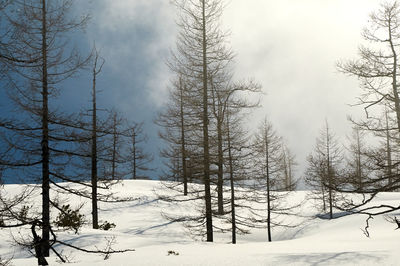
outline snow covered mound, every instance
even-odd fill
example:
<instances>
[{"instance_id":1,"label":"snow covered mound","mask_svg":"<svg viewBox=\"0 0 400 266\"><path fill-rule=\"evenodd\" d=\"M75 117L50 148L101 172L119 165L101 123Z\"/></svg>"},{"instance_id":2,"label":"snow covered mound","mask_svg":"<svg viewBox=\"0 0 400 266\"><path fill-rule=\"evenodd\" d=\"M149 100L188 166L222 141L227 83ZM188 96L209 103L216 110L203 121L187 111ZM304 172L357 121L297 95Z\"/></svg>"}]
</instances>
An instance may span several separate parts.
<instances>
[{"instance_id":1,"label":"snow covered mound","mask_svg":"<svg viewBox=\"0 0 400 266\"><path fill-rule=\"evenodd\" d=\"M106 261L102 255L85 253L58 245L54 247L67 257L73 265L114 265L227 265L231 266L258 265L400 265L400 254L399 250L400 230L396 231L394 225L389 223L382 217L376 217L370 221L369 238L363 233L366 217L361 215L346 216L332 220L300 217L294 218L300 226L293 228L278 228L273 231L273 242L267 242L267 232L263 229L252 229L249 235L238 235L236 246L230 243L230 233L218 233L214 235L215 243L206 243L192 237L181 223L168 220L162 213L171 212L178 214L192 213L194 209L189 202L179 204L160 201L155 192L161 188L159 181L124 181L112 188L120 196L127 196L137 198L133 201L114 203L99 203L99 220L115 223L116 227L108 231L91 229L89 222L76 234L72 231L57 231L58 238L65 242L88 249L105 248L110 240L115 243L111 246L113 250L124 249L135 249L135 251L111 255ZM3 259L12 257L12 265L37 265L36 259L26 250L14 244L13 238L29 235L29 228L16 230L0 229L0 255ZM90 201L65 195L73 207L85 202L82 212L88 221L90 218ZM382 193L376 203L395 204L400 201L400 193ZM309 201L303 204L300 213L304 216L315 216L317 212ZM290 197L290 201L297 203L304 199L306 192L295 192ZM5 189L10 195L18 193L22 186L6 184ZM48 261L52 265L59 265L59 261L53 253ZM39 191L35 196L34 205L38 207L41 203Z\"/></svg>"}]
</instances>

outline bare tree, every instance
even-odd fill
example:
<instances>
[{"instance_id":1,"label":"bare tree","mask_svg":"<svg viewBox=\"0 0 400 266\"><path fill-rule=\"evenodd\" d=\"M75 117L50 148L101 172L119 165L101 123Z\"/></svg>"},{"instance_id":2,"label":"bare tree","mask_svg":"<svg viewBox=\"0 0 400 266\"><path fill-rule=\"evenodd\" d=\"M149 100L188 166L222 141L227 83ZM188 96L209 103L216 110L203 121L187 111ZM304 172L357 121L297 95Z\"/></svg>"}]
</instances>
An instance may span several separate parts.
<instances>
[{"instance_id":1,"label":"bare tree","mask_svg":"<svg viewBox=\"0 0 400 266\"><path fill-rule=\"evenodd\" d=\"M287 191L291 191L295 190L296 186L296 181L294 176L295 168L297 164L296 160L294 155L285 144L282 144L282 157L283 177L283 181L282 190Z\"/></svg>"},{"instance_id":2,"label":"bare tree","mask_svg":"<svg viewBox=\"0 0 400 266\"><path fill-rule=\"evenodd\" d=\"M254 183L253 197L248 198L257 204L265 204L267 207L260 207L259 210L251 210L254 216L253 221L256 223L266 223L266 227L268 232L268 241L272 242L272 235L271 230L273 226L288 226L282 221L278 221L278 217L272 218L273 214L279 215L279 213L288 213L295 207L284 206L286 194L276 192L280 190L285 190L294 186L293 184L285 185L287 181L289 173L286 171L292 171L286 167L290 162L283 163L284 159L288 160L287 154L289 150L282 148L284 147L282 139L274 129L271 123L265 118L255 134L252 147L253 161L253 171L252 176ZM290 160L294 160L293 156ZM265 211L260 212L261 209Z\"/></svg>"},{"instance_id":3,"label":"bare tree","mask_svg":"<svg viewBox=\"0 0 400 266\"><path fill-rule=\"evenodd\" d=\"M256 134L255 139L254 147L256 153L260 154L259 158L260 162L255 165L259 165L261 169L261 179L266 180L267 200L267 219L268 241L271 241L271 192L273 184L273 177L281 171L281 166L280 162L281 156L281 138L277 136L276 132L272 128L272 124L265 119L262 124L257 135Z\"/></svg>"},{"instance_id":4,"label":"bare tree","mask_svg":"<svg viewBox=\"0 0 400 266\"><path fill-rule=\"evenodd\" d=\"M14 138L10 141L17 141L16 150L18 155L13 158L18 159L21 154L29 154L28 157L17 163L7 162L8 165L31 167L41 164L42 202L42 216L41 221L44 257L49 255L50 221L50 178L51 174L50 165L51 161L50 152L57 153L58 149L50 146L49 140L55 140L56 136L51 134L49 125L60 121L50 109L49 98L54 97L58 94L57 84L73 75L86 64L87 59L82 59L76 50L71 50L69 54L65 48L68 33L85 25L88 17L85 16L78 20L68 18L72 3L71 1L61 1L49 2L43 0L38 2L34 1L14 1L2 12L7 18L10 29L7 36L3 40L1 48L2 60L9 70L8 92L11 99L26 115L21 119L30 119L29 122L20 119L12 120L3 120L2 126L5 131L14 132ZM9 137L10 133L5 133L5 138ZM15 11L11 17L11 10Z\"/></svg>"},{"instance_id":5,"label":"bare tree","mask_svg":"<svg viewBox=\"0 0 400 266\"><path fill-rule=\"evenodd\" d=\"M239 205L244 201L243 196L235 196L235 187L245 178L250 159L250 155L247 132L241 129L245 115L251 109L258 106L258 102L247 101L244 94L260 92L261 86L253 82L238 82L218 91L219 96L213 95L213 101L219 101L221 116L221 143L222 159L217 159L220 155L215 148L216 155L212 156L216 161L221 160L228 176L231 186L231 200L226 199L222 202L226 206L230 203L230 211L224 211L223 215L217 214L215 218L223 222L223 226L213 226L216 230L224 232L231 230L224 225L232 225L233 243L235 240L237 231L243 233L247 232L246 227L249 222L240 216L236 224L237 215L234 210L235 206L239 206L239 213L246 208ZM160 114L159 118L156 122L164 127L161 136L171 144L163 151L163 155L170 159L169 167L169 174L166 174L167 180L176 180L176 174L181 177L182 169L181 160L182 136L185 136L185 154L188 179L195 182L202 181L196 178L201 172L201 152L199 152L199 134L198 120L190 118L196 115L196 106L191 105L190 97L185 97L186 101L181 101L180 95L192 95L186 86L174 86L178 90L171 91L172 95L171 102L164 113ZM175 221L184 221L186 225L194 235L202 235L203 231L199 226L203 226L204 214L201 210L198 216L186 217L173 217L165 213L168 218ZM203 199L203 194L194 184L192 189L188 190L185 198L163 195L159 195L163 200L174 201L188 201L193 202ZM176 190L178 193L182 193L182 187L173 182L163 182L165 188ZM183 135L181 124L179 120L182 102L186 103L183 113L185 120ZM219 138L212 138L213 143L217 143ZM224 186L224 192L229 192L228 188ZM211 121L215 127L216 120ZM214 173L218 173L220 168L214 171ZM178 88L185 88L183 92ZM239 204L235 203L236 198Z\"/></svg>"},{"instance_id":6,"label":"bare tree","mask_svg":"<svg viewBox=\"0 0 400 266\"><path fill-rule=\"evenodd\" d=\"M398 57L400 44L400 6L398 1L383 2L379 9L371 13L369 23L362 33L364 40L368 42L369 46L362 45L359 49L359 59L346 61L338 63L339 70L346 74L356 77L360 80L360 86L363 92L359 98L358 104L364 107L366 119L356 124L385 138L385 146L384 153L378 150L371 155L376 167L381 169L383 174L375 176L364 184L364 197L359 203L347 202L342 208L352 212L364 213L372 216L385 214L400 209L400 206L387 206L383 208L376 206L365 206L381 191L392 191L400 187L399 175L395 169L400 162L395 160L394 151L400 131L400 107L398 74L399 61Z\"/></svg>"},{"instance_id":7,"label":"bare tree","mask_svg":"<svg viewBox=\"0 0 400 266\"><path fill-rule=\"evenodd\" d=\"M127 153L124 157L124 161L128 164L128 170L126 174L132 179L149 179L148 172L152 170L149 166L153 159L151 155L145 151L145 148L141 145L146 144L147 138L143 131L143 123L135 123L128 128L128 132L126 134L129 139L127 143L129 147L126 152Z\"/></svg>"},{"instance_id":8,"label":"bare tree","mask_svg":"<svg viewBox=\"0 0 400 266\"><path fill-rule=\"evenodd\" d=\"M91 150L91 177L92 195L91 193L92 201L92 223L93 229L99 229L98 220L97 194L97 184L98 180L97 171L97 112L96 89L96 82L97 76L101 71L104 64L104 59L100 58L97 50L95 48L94 60L92 72L93 77L92 86L92 121Z\"/></svg>"},{"instance_id":9,"label":"bare tree","mask_svg":"<svg viewBox=\"0 0 400 266\"><path fill-rule=\"evenodd\" d=\"M232 243L237 244L236 236L237 232L243 234L248 233L248 228L252 227L252 221L250 221L246 215L248 207L248 196L246 195L249 190L246 185L247 180L252 171L252 154L249 133L243 129L243 122L246 116L243 113L244 109L239 107L236 103L235 94L231 95L232 99L228 98L225 104L224 135L224 155L224 163L229 175L230 199L230 216L226 217L227 221L231 224ZM237 189L239 189L239 193L237 193ZM225 214L229 215L229 211Z\"/></svg>"},{"instance_id":10,"label":"bare tree","mask_svg":"<svg viewBox=\"0 0 400 266\"><path fill-rule=\"evenodd\" d=\"M198 145L197 141L193 139L193 131L198 131L199 123L197 112L193 110L192 101L192 92L181 75L177 79L172 81L172 85L169 89L169 104L159 113L155 123L163 129L159 131L159 135L168 145L161 150L161 156L165 158L165 164L168 170L161 176L165 180L171 180L182 182L183 186L183 194L188 196L188 184L191 172L189 162L193 157L190 152L194 146Z\"/></svg>"},{"instance_id":11,"label":"bare tree","mask_svg":"<svg viewBox=\"0 0 400 266\"><path fill-rule=\"evenodd\" d=\"M335 189L340 183L341 164L343 163L343 153L341 147L340 147L334 134L330 128L326 120L325 128L321 132L319 138L318 136L314 150L308 157L308 167L306 171L306 183L315 190L311 192L311 197L314 198L315 196L322 201L322 208L325 212L328 206L329 209L329 218L333 219L333 209L336 200L335 195Z\"/></svg>"},{"instance_id":12,"label":"bare tree","mask_svg":"<svg viewBox=\"0 0 400 266\"><path fill-rule=\"evenodd\" d=\"M377 162L386 157L385 155L382 157L382 150L371 146L367 147L366 140L367 134L368 132L358 127L354 127L352 133L348 139L350 143L347 145L346 168L342 182L342 188L345 183L348 187L352 187L356 192L362 193L365 189L369 189L371 180L375 178L378 173L377 170L379 167Z\"/></svg>"},{"instance_id":13,"label":"bare tree","mask_svg":"<svg viewBox=\"0 0 400 266\"><path fill-rule=\"evenodd\" d=\"M397 120L397 129L400 130L400 107L397 78L398 74L398 59L397 50L399 46L399 22L398 18L400 13L399 3L396 1L389 3L385 3L381 5L381 9L375 12L370 15L370 25L364 29L362 35L364 39L374 45L378 44L377 49L370 47L360 46L359 51L360 59L337 64L338 68L344 73L358 77L361 81L362 87L364 91L359 104L364 106L368 118L373 118L373 112L368 110L379 104L389 103L390 108L395 112Z\"/></svg>"},{"instance_id":14,"label":"bare tree","mask_svg":"<svg viewBox=\"0 0 400 266\"><path fill-rule=\"evenodd\" d=\"M209 92L210 77L215 77L225 69L226 65L232 60L232 52L224 46L226 34L221 31L219 22L223 9L223 3L219 0L201 0L188 2L180 0L174 1L180 12L180 17L178 23L180 30L178 37L176 53L173 54L173 58L170 65L177 73L184 75L184 80L190 82L190 87L198 89L199 101L199 106L201 110L202 135L203 163L203 170L204 174L203 178L205 198L205 216L207 236L207 241L213 242L212 209L210 183L210 162L209 123L210 119L209 108L210 90Z\"/></svg>"}]
</instances>

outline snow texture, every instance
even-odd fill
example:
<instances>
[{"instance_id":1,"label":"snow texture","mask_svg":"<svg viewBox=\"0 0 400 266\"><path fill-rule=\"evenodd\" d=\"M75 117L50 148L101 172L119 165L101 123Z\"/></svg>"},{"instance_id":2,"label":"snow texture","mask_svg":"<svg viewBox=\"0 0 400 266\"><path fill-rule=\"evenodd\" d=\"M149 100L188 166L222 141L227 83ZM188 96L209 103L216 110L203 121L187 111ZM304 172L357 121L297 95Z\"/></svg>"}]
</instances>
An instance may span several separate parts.
<instances>
[{"instance_id":1,"label":"snow texture","mask_svg":"<svg viewBox=\"0 0 400 266\"><path fill-rule=\"evenodd\" d=\"M161 188L159 181L123 181L112 189L121 196L132 196L140 199L132 202L114 203L100 203L99 220L116 223L116 228L109 231L93 230L88 223L76 235L73 231L57 232L60 240L89 249L104 248L106 244L105 238L116 237L116 243L111 248L116 249L135 249L135 251L119 254L114 254L106 261L99 255L84 253L56 245L56 249L67 255L73 266L102 265L212 265L227 265L231 266L258 265L400 265L400 255L399 249L400 230L394 230L396 226L388 222L382 217L376 217L370 221L370 238L366 237L363 232L367 216L359 215L351 215L332 220L316 218L307 220L303 217L294 218L302 224L295 228L277 228L272 231L273 242L267 243L267 230L253 229L249 235L238 235L237 245L230 244L230 233L218 233L214 235L215 243L209 243L192 238L180 222L172 222L163 217L162 213L169 209L176 214L193 212L193 203L169 203L158 200L154 191ZM10 229L1 229L0 234L0 257L5 258L12 258L12 265L18 266L29 265L37 265L36 260L28 251L14 245ZM376 201L377 203L396 204L400 199L400 193L382 193ZM75 197L68 196L71 206L77 206L82 202L87 202L82 210L88 220L90 217L90 204L85 200ZM311 202L305 202L300 209L302 215L315 217L317 213ZM298 191L291 196L290 201L299 202L305 198L306 192ZM5 189L10 195L18 193L20 185L5 185ZM29 228L11 232L16 238L29 233ZM59 259L52 253L48 261L50 265L60 265ZM36 193L34 205L39 207L41 203L40 194Z\"/></svg>"}]
</instances>

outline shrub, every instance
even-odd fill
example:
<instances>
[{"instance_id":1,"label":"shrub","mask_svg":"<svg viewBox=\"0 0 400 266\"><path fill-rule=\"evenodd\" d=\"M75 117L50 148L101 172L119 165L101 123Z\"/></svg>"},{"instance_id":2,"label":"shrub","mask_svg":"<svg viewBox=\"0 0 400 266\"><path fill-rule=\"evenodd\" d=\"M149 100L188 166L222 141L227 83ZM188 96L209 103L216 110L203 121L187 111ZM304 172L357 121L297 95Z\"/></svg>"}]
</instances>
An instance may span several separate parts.
<instances>
[{"instance_id":1,"label":"shrub","mask_svg":"<svg viewBox=\"0 0 400 266\"><path fill-rule=\"evenodd\" d=\"M85 222L83 214L80 214L80 208L79 208L72 210L69 204L62 206L60 212L57 217L55 221L55 223L58 227L62 227L68 229L73 229L77 234L80 227L81 228Z\"/></svg>"},{"instance_id":2,"label":"shrub","mask_svg":"<svg viewBox=\"0 0 400 266\"><path fill-rule=\"evenodd\" d=\"M23 205L21 209L18 214L18 219L20 219L22 221L26 221L28 216L28 212L29 210L32 206Z\"/></svg>"},{"instance_id":3,"label":"shrub","mask_svg":"<svg viewBox=\"0 0 400 266\"><path fill-rule=\"evenodd\" d=\"M116 227L117 226L113 223L111 223L107 221L103 222L103 223L99 225L99 229L107 231L111 229Z\"/></svg>"}]
</instances>

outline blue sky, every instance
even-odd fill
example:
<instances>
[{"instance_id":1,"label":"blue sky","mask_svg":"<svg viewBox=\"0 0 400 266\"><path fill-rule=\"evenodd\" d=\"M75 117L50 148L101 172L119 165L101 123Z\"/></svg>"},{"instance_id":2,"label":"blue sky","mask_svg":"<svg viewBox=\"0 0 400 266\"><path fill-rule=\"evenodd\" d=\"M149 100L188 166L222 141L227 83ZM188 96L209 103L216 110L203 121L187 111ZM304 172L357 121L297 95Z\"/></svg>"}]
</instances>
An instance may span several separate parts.
<instances>
[{"instance_id":1,"label":"blue sky","mask_svg":"<svg viewBox=\"0 0 400 266\"><path fill-rule=\"evenodd\" d=\"M77 43L83 52L88 52L94 43L105 60L105 64L101 73L98 77L97 86L100 93L98 97L99 108L114 108L122 112L124 116L133 121L144 122L144 130L149 139L146 149L155 156L154 167L158 168L161 163L158 157L159 148L162 144L158 137L158 128L153 124L157 111L161 106L166 94L166 88L170 74L165 64L171 48L169 43L165 45L165 35L170 35L171 41L174 37L169 28L174 29L175 25L172 14L163 15L160 9L167 7L167 11L171 11L172 7L165 1L140 1L119 1L97 0L99 1L76 2L75 7L77 14L90 13L91 19L84 33L77 37ZM76 106L89 104L91 85L91 73L87 71L82 73L78 78L70 81L64 85L65 89L64 98L68 104L72 103ZM168 16L170 27L163 28L168 24L162 22L164 16ZM77 94L81 96L81 101L75 101Z\"/></svg>"}]
</instances>

